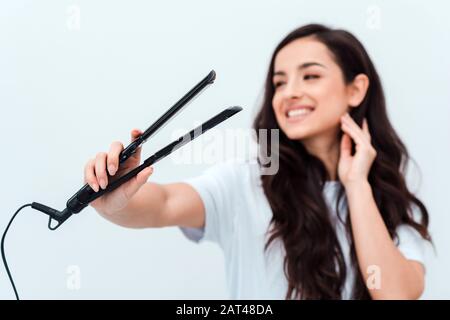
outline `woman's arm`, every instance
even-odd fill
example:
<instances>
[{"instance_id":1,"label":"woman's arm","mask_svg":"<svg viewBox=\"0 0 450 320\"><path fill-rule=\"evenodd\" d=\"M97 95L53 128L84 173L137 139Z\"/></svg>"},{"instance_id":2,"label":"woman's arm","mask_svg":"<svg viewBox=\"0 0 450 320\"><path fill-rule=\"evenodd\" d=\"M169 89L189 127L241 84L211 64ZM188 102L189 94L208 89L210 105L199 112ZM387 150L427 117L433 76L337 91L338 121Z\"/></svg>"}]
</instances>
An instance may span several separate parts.
<instances>
[{"instance_id":1,"label":"woman's arm","mask_svg":"<svg viewBox=\"0 0 450 320\"><path fill-rule=\"evenodd\" d=\"M198 228L204 226L205 216L205 211L202 200L197 192L189 185L185 183L160 184L147 182L139 190L122 210L111 213L106 213L98 211L103 217L116 224L130 228L147 228L173 226L195 227Z\"/></svg>"},{"instance_id":2,"label":"woman's arm","mask_svg":"<svg viewBox=\"0 0 450 320\"><path fill-rule=\"evenodd\" d=\"M340 151L340 157L338 165L338 174L345 188L357 258L360 270L373 299L418 299L424 290L424 269L421 263L406 259L395 245L388 232L373 196L371 187L367 178L372 164L377 154L370 141L371 139L366 119L364 119L362 129L356 124L350 116L347 114L341 118L343 134ZM354 155L351 154L351 139L356 143L356 151ZM375 280L372 284L370 280Z\"/></svg>"},{"instance_id":3,"label":"woman's arm","mask_svg":"<svg viewBox=\"0 0 450 320\"><path fill-rule=\"evenodd\" d=\"M370 184L365 180L360 183L353 183L346 186L346 191L357 258L362 275L368 285L369 292L373 299L418 299L421 295L424 289L424 269L421 263L411 260L406 259L395 245L389 234L373 197ZM379 286L374 286L368 281L370 277L379 277ZM372 284L377 284L377 281L373 281Z\"/></svg>"}]
</instances>

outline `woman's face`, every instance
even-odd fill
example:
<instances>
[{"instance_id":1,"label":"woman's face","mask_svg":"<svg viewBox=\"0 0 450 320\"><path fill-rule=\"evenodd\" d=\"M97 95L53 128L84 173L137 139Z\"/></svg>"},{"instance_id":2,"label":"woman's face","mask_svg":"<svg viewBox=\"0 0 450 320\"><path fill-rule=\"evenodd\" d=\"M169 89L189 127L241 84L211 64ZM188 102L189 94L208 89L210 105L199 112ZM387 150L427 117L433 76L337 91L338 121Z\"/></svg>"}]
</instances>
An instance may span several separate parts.
<instances>
[{"instance_id":1,"label":"woman's face","mask_svg":"<svg viewBox=\"0 0 450 320\"><path fill-rule=\"evenodd\" d=\"M301 140L317 136L324 133L332 133L337 134L340 126L340 117L348 111L349 105L349 91L340 68L332 58L332 54L324 44L311 37L306 37L295 40L284 47L277 53L274 63L274 73L273 82L275 89L272 103L278 124L283 131L290 139Z\"/></svg>"}]
</instances>

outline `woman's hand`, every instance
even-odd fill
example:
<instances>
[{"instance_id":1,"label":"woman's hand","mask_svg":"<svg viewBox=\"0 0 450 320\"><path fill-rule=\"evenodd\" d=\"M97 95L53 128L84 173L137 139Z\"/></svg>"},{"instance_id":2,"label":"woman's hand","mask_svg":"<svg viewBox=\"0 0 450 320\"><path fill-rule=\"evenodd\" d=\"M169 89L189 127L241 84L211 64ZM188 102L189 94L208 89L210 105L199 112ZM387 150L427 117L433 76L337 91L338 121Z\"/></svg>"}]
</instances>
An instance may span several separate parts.
<instances>
[{"instance_id":1,"label":"woman's hand","mask_svg":"<svg viewBox=\"0 0 450 320\"><path fill-rule=\"evenodd\" d=\"M340 156L338 164L338 173L340 180L346 189L350 185L356 184L367 181L369 172L372 164L376 157L376 151L371 144L371 138L368 127L367 120L364 118L362 130L350 116L348 113L341 117L341 127L344 132L340 146ZM351 139L356 142L355 155L351 155Z\"/></svg>"},{"instance_id":2,"label":"woman's hand","mask_svg":"<svg viewBox=\"0 0 450 320\"><path fill-rule=\"evenodd\" d=\"M107 187L109 181L107 173L111 176L120 177L136 167L140 164L141 152L141 147L138 148L134 154L119 167L119 156L125 146L120 142L117 141L112 143L109 152L101 152L97 153L96 157L88 161L85 167L84 178L86 183L96 192ZM153 167L148 167L140 172L134 177L113 191L104 195L89 204L99 212L106 214L111 214L124 208L133 196L145 183L153 171ZM143 134L140 130L135 129L131 133L131 140L133 141Z\"/></svg>"}]
</instances>

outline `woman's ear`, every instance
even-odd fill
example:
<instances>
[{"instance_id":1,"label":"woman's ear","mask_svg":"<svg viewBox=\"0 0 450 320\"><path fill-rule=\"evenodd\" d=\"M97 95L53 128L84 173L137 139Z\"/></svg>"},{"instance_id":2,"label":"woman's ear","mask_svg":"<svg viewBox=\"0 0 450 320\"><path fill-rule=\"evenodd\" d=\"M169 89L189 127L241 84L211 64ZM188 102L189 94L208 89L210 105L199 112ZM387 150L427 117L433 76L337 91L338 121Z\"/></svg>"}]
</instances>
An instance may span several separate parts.
<instances>
[{"instance_id":1,"label":"woman's ear","mask_svg":"<svg viewBox=\"0 0 450 320\"><path fill-rule=\"evenodd\" d=\"M348 105L351 107L356 107L360 105L364 98L367 92L368 86L369 88L369 78L364 74L359 74L354 78L353 82L348 85L347 89L348 101Z\"/></svg>"}]
</instances>

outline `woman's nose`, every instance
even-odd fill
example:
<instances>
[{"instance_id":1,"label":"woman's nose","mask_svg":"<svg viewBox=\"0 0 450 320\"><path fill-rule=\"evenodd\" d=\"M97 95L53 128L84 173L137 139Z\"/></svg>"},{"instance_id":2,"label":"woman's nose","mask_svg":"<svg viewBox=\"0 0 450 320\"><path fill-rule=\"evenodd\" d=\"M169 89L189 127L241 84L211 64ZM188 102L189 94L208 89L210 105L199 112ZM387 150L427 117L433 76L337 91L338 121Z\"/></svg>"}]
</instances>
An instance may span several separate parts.
<instances>
[{"instance_id":1,"label":"woman's nose","mask_svg":"<svg viewBox=\"0 0 450 320\"><path fill-rule=\"evenodd\" d=\"M301 85L299 80L295 79L292 79L286 83L286 86L284 92L285 98L298 98L302 96L303 94L303 89Z\"/></svg>"}]
</instances>

